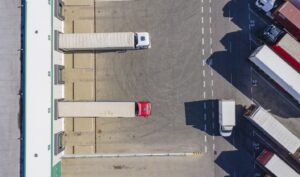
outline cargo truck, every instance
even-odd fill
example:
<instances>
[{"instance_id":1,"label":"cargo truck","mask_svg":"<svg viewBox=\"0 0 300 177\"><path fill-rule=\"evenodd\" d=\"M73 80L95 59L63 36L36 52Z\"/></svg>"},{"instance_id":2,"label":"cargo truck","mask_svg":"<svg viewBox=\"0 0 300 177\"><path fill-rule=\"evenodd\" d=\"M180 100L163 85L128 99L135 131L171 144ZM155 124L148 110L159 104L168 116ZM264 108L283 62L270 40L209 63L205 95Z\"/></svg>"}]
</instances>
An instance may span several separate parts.
<instances>
[{"instance_id":1,"label":"cargo truck","mask_svg":"<svg viewBox=\"0 0 300 177\"><path fill-rule=\"evenodd\" d=\"M300 145L300 140L278 121L268 112L263 108L261 106L251 105L246 111L243 116L247 119L269 139L274 143L280 148L281 148L285 151L294 159L298 162L299 162ZM274 148L278 149L277 147Z\"/></svg>"},{"instance_id":2,"label":"cargo truck","mask_svg":"<svg viewBox=\"0 0 300 177\"><path fill-rule=\"evenodd\" d=\"M57 103L57 111L58 117L68 118L69 117L125 117L129 117L127 118L136 117L146 117L150 115L151 113L151 105L150 103L145 101L137 102L99 102L79 101L75 102L69 101L61 101Z\"/></svg>"},{"instance_id":3,"label":"cargo truck","mask_svg":"<svg viewBox=\"0 0 300 177\"><path fill-rule=\"evenodd\" d=\"M232 134L233 127L235 126L235 101L233 100L219 100L219 129L221 136L228 137Z\"/></svg>"},{"instance_id":4,"label":"cargo truck","mask_svg":"<svg viewBox=\"0 0 300 177\"><path fill-rule=\"evenodd\" d=\"M58 39L57 38L56 49L67 52L82 51L112 51L127 50L142 49L146 49L151 47L150 36L148 32L120 32L116 33L72 33L66 34L60 33L56 34Z\"/></svg>"},{"instance_id":5,"label":"cargo truck","mask_svg":"<svg viewBox=\"0 0 300 177\"><path fill-rule=\"evenodd\" d=\"M296 70L300 73L300 43L296 40L290 35L289 34L285 34L278 42L271 46L272 49L282 58L288 63Z\"/></svg>"},{"instance_id":6,"label":"cargo truck","mask_svg":"<svg viewBox=\"0 0 300 177\"><path fill-rule=\"evenodd\" d=\"M277 177L300 177L300 175L292 168L285 162L275 154L272 152L268 150L264 150L256 159L256 163L269 174L270 174Z\"/></svg>"},{"instance_id":7,"label":"cargo truck","mask_svg":"<svg viewBox=\"0 0 300 177\"><path fill-rule=\"evenodd\" d=\"M274 11L272 15L275 20L285 28L287 32L288 32L298 40L300 40L300 10L293 5L293 4L288 1L287 1L284 3L275 10Z\"/></svg>"},{"instance_id":8,"label":"cargo truck","mask_svg":"<svg viewBox=\"0 0 300 177\"><path fill-rule=\"evenodd\" d=\"M249 59L260 69L274 81L290 95L299 103L300 103L300 74L293 68L287 63L283 59L267 46L263 45L264 46L259 47L250 55Z\"/></svg>"}]
</instances>

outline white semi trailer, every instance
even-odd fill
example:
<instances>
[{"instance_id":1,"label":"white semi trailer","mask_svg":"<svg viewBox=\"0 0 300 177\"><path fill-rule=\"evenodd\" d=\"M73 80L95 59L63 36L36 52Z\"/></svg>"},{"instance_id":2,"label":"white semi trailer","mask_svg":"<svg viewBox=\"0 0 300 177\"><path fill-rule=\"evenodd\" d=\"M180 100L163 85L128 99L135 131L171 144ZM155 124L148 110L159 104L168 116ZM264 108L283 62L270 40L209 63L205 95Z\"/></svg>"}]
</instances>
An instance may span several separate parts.
<instances>
[{"instance_id":1,"label":"white semi trailer","mask_svg":"<svg viewBox=\"0 0 300 177\"><path fill-rule=\"evenodd\" d=\"M249 58L253 63L273 80L299 103L300 103L300 74L291 66L283 59L267 46L263 45L255 50L250 56Z\"/></svg>"},{"instance_id":2,"label":"white semi trailer","mask_svg":"<svg viewBox=\"0 0 300 177\"><path fill-rule=\"evenodd\" d=\"M68 101L61 101L57 103L57 111L58 117L68 118L69 117L104 117L102 118L109 117L129 117L127 118L136 117L146 117L150 115L151 113L151 105L150 103L145 101L139 102L101 102L79 101L74 101L76 102Z\"/></svg>"},{"instance_id":3,"label":"white semi trailer","mask_svg":"<svg viewBox=\"0 0 300 177\"><path fill-rule=\"evenodd\" d=\"M292 168L285 162L275 154L270 151L266 150L265 150L257 157L256 161L267 173L273 175L277 177L300 177L300 175Z\"/></svg>"},{"instance_id":4,"label":"white semi trailer","mask_svg":"<svg viewBox=\"0 0 300 177\"><path fill-rule=\"evenodd\" d=\"M58 49L59 50L67 52L82 51L104 51L125 50L144 49L152 47L150 41L150 36L148 32L118 32L114 33L71 33L67 34L61 33L57 33L58 43L56 44Z\"/></svg>"},{"instance_id":5,"label":"white semi trailer","mask_svg":"<svg viewBox=\"0 0 300 177\"><path fill-rule=\"evenodd\" d=\"M274 143L279 147L285 149L288 153L292 157L296 160L299 161L300 149L300 141L298 137L297 137L292 133L278 121L268 112L260 106L252 105L247 109L247 110L244 115L244 117L248 119L256 127L265 135Z\"/></svg>"}]
</instances>

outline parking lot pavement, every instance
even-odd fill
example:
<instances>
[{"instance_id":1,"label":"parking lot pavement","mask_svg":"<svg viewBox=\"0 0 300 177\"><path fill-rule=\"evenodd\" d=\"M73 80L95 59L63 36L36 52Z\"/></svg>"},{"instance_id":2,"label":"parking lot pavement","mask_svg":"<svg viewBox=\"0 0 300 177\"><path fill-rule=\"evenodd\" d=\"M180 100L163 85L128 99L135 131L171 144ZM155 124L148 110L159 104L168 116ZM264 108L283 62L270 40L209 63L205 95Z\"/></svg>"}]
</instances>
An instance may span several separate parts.
<instances>
[{"instance_id":1,"label":"parking lot pavement","mask_svg":"<svg viewBox=\"0 0 300 177\"><path fill-rule=\"evenodd\" d=\"M214 176L214 172L207 169L209 163L206 162L204 158L200 155L199 157L190 156L186 157L143 157L137 158L133 157L129 158L115 158L81 159L73 160L75 159L68 159L64 160L63 167L62 175L65 177L96 177L100 176L109 177L111 176L116 177L137 177L135 176L148 177L159 176L163 177L167 176L178 177L186 176L190 177L209 176ZM82 173L83 170L86 173Z\"/></svg>"},{"instance_id":2,"label":"parking lot pavement","mask_svg":"<svg viewBox=\"0 0 300 177\"><path fill-rule=\"evenodd\" d=\"M0 20L0 34L1 40L0 59L1 63L0 68L0 95L1 99L0 106L1 104L0 113L0 151L0 176L7 176L16 177L20 176L20 121L19 114L20 108L19 104L20 80L21 71L20 70L20 54L19 50L21 47L21 42L20 38L21 34L21 14L19 6L20 2L19 1L3 0L0 3L0 9L1 13Z\"/></svg>"}]
</instances>

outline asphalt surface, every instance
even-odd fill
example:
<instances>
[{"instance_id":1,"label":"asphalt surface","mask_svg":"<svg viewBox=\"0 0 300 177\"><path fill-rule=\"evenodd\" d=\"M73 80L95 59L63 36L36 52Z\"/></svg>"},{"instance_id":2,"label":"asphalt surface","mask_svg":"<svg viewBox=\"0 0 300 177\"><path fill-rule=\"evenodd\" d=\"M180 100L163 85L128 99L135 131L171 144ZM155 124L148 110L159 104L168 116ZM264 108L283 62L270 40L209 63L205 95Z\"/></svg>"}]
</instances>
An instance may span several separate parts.
<instances>
[{"instance_id":1,"label":"asphalt surface","mask_svg":"<svg viewBox=\"0 0 300 177\"><path fill-rule=\"evenodd\" d=\"M96 119L96 153L112 153L201 152L201 156L194 159L194 163L188 163L189 160L183 158L179 160L187 163L189 170L180 168L172 176L229 176L252 176L259 171L255 165L254 160L258 153L252 147L258 143L253 135L253 129L244 122L242 115L245 107L257 100L264 106L268 106L279 120L284 114L287 120L280 120L293 131L296 135L300 135L297 126L290 126L292 122L299 125L299 116L298 107L285 96L277 96L278 90L270 86L268 80L260 80L257 87L252 87L252 80L257 78L253 65L246 59L259 44L254 35L255 31L269 23L268 19L262 18L253 8L251 2L239 0L230 1L196 0L159 0L155 1L145 0L137 1L96 1L95 14L95 32L146 31L151 35L152 49L137 51L128 51L124 53L96 53L96 100L134 101L147 100L152 103L152 115L147 119ZM108 166L101 170L96 169L102 164L106 164L107 160L92 161L98 165L94 166L88 165L76 170L76 174L81 175L89 171L88 176L123 176L119 169L112 168L117 165L131 168L122 168L123 172L127 172L127 176L135 176L140 172L132 173L139 168L143 172L141 165L152 168L148 163L158 163L160 168L168 170L177 168L177 159L169 157L167 163L159 163L155 160L142 158L128 162L121 159L109 160ZM218 110L217 99L235 99L237 107L237 125L231 137L225 139L218 134ZM74 176L73 169L78 169L78 164L72 160L64 160L63 172L65 176ZM154 176L165 176L165 171L159 170ZM283 114L276 114L279 107ZM79 160L89 165L89 161ZM147 176L146 170L141 176ZM83 7L87 9L93 7Z\"/></svg>"},{"instance_id":2,"label":"asphalt surface","mask_svg":"<svg viewBox=\"0 0 300 177\"><path fill-rule=\"evenodd\" d=\"M18 50L21 44L20 37L20 33L21 15L19 6L20 2L15 0L2 0L0 3L0 9L1 13L0 18L0 36L1 40L0 47L0 99L1 97L0 106L0 155L0 176L5 176L16 177L20 176L20 145L19 112L19 98L18 94L20 90L20 53Z\"/></svg>"}]
</instances>

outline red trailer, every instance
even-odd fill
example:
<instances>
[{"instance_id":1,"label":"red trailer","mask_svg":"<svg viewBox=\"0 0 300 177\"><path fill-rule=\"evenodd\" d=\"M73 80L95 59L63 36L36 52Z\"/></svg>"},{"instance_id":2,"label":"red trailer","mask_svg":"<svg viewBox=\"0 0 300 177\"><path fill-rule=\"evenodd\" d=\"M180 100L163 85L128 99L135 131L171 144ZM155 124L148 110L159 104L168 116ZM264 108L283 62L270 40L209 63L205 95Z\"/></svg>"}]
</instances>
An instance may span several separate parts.
<instances>
[{"instance_id":1,"label":"red trailer","mask_svg":"<svg viewBox=\"0 0 300 177\"><path fill-rule=\"evenodd\" d=\"M279 23L292 35L298 40L300 41L300 10L293 5L293 4L288 1L287 1L284 3L275 10L272 15L273 15L274 19Z\"/></svg>"},{"instance_id":2,"label":"red trailer","mask_svg":"<svg viewBox=\"0 0 300 177\"><path fill-rule=\"evenodd\" d=\"M280 56L296 70L300 73L300 43L291 36L289 34L285 34L276 44L271 46L274 51Z\"/></svg>"}]
</instances>

